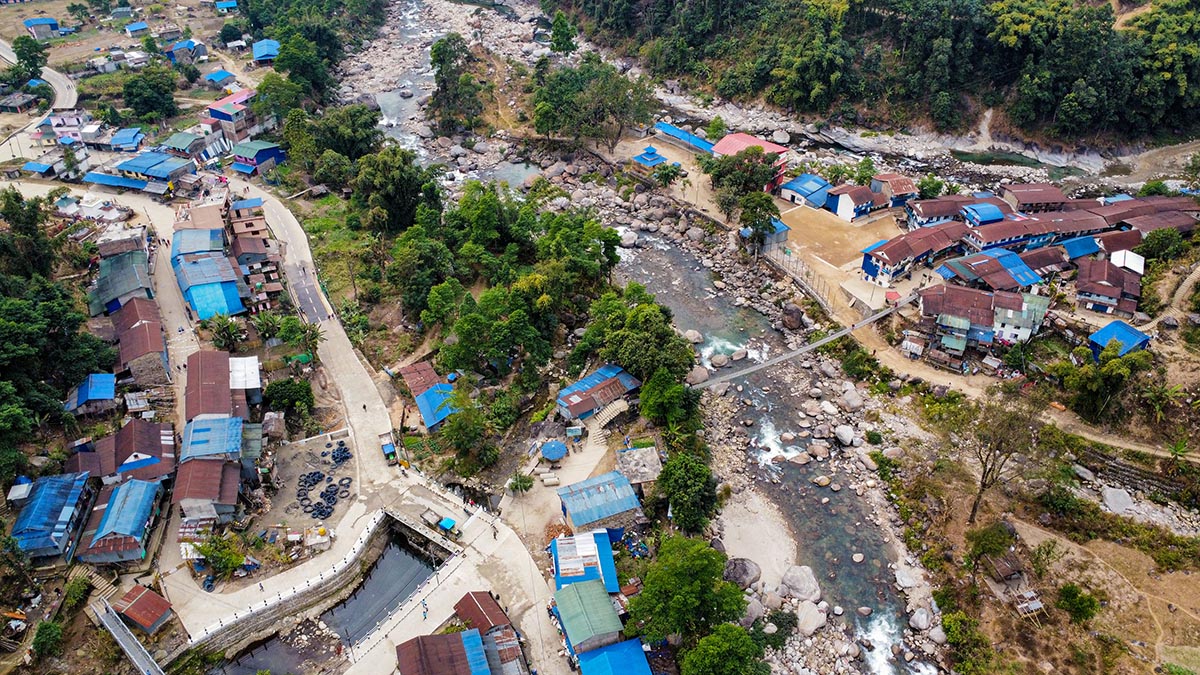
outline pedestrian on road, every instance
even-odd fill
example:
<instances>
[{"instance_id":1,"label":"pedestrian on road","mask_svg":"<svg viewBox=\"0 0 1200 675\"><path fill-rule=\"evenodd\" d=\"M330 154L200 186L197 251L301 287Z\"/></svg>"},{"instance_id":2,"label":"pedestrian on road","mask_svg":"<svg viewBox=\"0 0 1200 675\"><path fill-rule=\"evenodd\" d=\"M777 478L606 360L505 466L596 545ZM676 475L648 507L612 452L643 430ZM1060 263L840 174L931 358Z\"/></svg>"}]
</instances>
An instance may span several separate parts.
<instances>
[{"instance_id":1,"label":"pedestrian on road","mask_svg":"<svg viewBox=\"0 0 1200 675\"><path fill-rule=\"evenodd\" d=\"M258 585L260 592L265 592L265 590L262 583L260 582Z\"/></svg>"},{"instance_id":2,"label":"pedestrian on road","mask_svg":"<svg viewBox=\"0 0 1200 675\"><path fill-rule=\"evenodd\" d=\"M423 610L423 620L427 620L428 613L427 610Z\"/></svg>"},{"instance_id":3,"label":"pedestrian on road","mask_svg":"<svg viewBox=\"0 0 1200 675\"><path fill-rule=\"evenodd\" d=\"M364 405L362 406L364 411L366 411L367 407L366 404L362 404Z\"/></svg>"},{"instance_id":4,"label":"pedestrian on road","mask_svg":"<svg viewBox=\"0 0 1200 675\"><path fill-rule=\"evenodd\" d=\"M427 610L427 604L425 600L423 599L421 602L421 604L422 608Z\"/></svg>"}]
</instances>

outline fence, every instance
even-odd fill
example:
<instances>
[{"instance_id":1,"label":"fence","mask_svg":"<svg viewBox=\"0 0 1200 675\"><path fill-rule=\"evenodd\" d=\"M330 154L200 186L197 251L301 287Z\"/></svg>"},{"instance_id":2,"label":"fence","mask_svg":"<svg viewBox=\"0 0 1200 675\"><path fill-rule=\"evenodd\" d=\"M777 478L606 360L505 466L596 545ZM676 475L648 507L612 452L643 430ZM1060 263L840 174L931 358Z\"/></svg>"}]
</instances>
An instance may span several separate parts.
<instances>
[{"instance_id":1,"label":"fence","mask_svg":"<svg viewBox=\"0 0 1200 675\"><path fill-rule=\"evenodd\" d=\"M792 278L802 289L820 305L827 315L832 317L834 313L829 300L829 288L827 283L785 245L777 244L764 248L764 254L767 260L785 274Z\"/></svg>"}]
</instances>

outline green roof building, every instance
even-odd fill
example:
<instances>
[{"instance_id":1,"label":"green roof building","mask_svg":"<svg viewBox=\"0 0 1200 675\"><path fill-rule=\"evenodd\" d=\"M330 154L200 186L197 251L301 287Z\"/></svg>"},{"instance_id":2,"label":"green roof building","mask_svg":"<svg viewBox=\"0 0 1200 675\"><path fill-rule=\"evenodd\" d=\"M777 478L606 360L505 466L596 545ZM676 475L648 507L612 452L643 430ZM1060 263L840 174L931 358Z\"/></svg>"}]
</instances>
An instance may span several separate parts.
<instances>
[{"instance_id":1,"label":"green roof building","mask_svg":"<svg viewBox=\"0 0 1200 675\"><path fill-rule=\"evenodd\" d=\"M555 592L556 610L567 639L568 646L573 653L577 654L617 643L620 639L622 624L602 581L590 580L569 585Z\"/></svg>"},{"instance_id":2,"label":"green roof building","mask_svg":"<svg viewBox=\"0 0 1200 675\"><path fill-rule=\"evenodd\" d=\"M147 253L141 249L102 259L98 276L94 286L89 292L88 303L90 315L110 314L118 310L127 302L135 297L154 298L151 287Z\"/></svg>"}]
</instances>

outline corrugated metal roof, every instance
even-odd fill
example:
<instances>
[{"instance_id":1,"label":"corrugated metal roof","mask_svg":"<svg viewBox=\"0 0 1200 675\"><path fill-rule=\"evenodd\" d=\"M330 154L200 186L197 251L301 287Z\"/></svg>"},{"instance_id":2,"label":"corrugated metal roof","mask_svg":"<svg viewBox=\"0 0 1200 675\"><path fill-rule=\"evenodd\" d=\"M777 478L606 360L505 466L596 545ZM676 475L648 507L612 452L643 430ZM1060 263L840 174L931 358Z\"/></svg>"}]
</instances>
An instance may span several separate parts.
<instances>
[{"instance_id":1,"label":"corrugated metal roof","mask_svg":"<svg viewBox=\"0 0 1200 675\"><path fill-rule=\"evenodd\" d=\"M585 417L591 412L639 387L642 383L618 366L612 363L603 365L596 371L560 391L557 398L558 405L567 408L574 417Z\"/></svg>"},{"instance_id":2,"label":"corrugated metal roof","mask_svg":"<svg viewBox=\"0 0 1200 675\"><path fill-rule=\"evenodd\" d=\"M194 134L186 132L176 132L162 143L163 146L182 152L187 152L192 144L201 138Z\"/></svg>"},{"instance_id":3,"label":"corrugated metal roof","mask_svg":"<svg viewBox=\"0 0 1200 675\"><path fill-rule=\"evenodd\" d=\"M656 131L674 139L678 140L699 150L706 153L712 153L714 145L712 142L690 133L680 128L665 122L658 122L653 126Z\"/></svg>"},{"instance_id":4,"label":"corrugated metal roof","mask_svg":"<svg viewBox=\"0 0 1200 675\"><path fill-rule=\"evenodd\" d=\"M143 539L160 487L160 483L137 480L129 480L117 486L107 504L99 528L93 538L92 545L96 545L103 538L113 535L130 537L139 541Z\"/></svg>"},{"instance_id":5,"label":"corrugated metal roof","mask_svg":"<svg viewBox=\"0 0 1200 675\"><path fill-rule=\"evenodd\" d=\"M114 610L125 616L146 631L171 611L171 604L164 598L153 591L141 585L136 585L112 605Z\"/></svg>"},{"instance_id":6,"label":"corrugated metal roof","mask_svg":"<svg viewBox=\"0 0 1200 675\"><path fill-rule=\"evenodd\" d=\"M584 528L589 524L619 514L640 508L640 503L628 479L616 471L612 471L568 486L558 488L557 492L575 528Z\"/></svg>"},{"instance_id":7,"label":"corrugated metal roof","mask_svg":"<svg viewBox=\"0 0 1200 675\"><path fill-rule=\"evenodd\" d=\"M437 374L430 362L422 361L400 368L399 372L410 392L414 397L419 396L435 385L439 383L441 378Z\"/></svg>"},{"instance_id":8,"label":"corrugated metal roof","mask_svg":"<svg viewBox=\"0 0 1200 675\"><path fill-rule=\"evenodd\" d=\"M578 656L581 675L651 675L649 664L640 639L632 639L583 653Z\"/></svg>"},{"instance_id":9,"label":"corrugated metal roof","mask_svg":"<svg viewBox=\"0 0 1200 675\"><path fill-rule=\"evenodd\" d=\"M1104 327L1091 334L1088 341L1103 350L1111 341L1116 340L1120 345L1119 355L1122 356L1148 344L1150 337L1122 320L1114 320Z\"/></svg>"},{"instance_id":10,"label":"corrugated metal roof","mask_svg":"<svg viewBox=\"0 0 1200 675\"><path fill-rule=\"evenodd\" d=\"M232 400L229 376L229 353L212 350L203 350L189 355L187 359L188 374L185 397L185 417L190 421L198 416L207 414L228 415L232 414Z\"/></svg>"},{"instance_id":11,"label":"corrugated metal roof","mask_svg":"<svg viewBox=\"0 0 1200 675\"><path fill-rule=\"evenodd\" d=\"M245 357L230 357L230 388L236 390L246 390L261 389L261 375L259 367L259 360L257 356L249 356Z\"/></svg>"},{"instance_id":12,"label":"corrugated metal roof","mask_svg":"<svg viewBox=\"0 0 1200 675\"><path fill-rule=\"evenodd\" d=\"M237 77L232 73L223 69L219 69L205 76L205 80L211 82L220 83Z\"/></svg>"},{"instance_id":13,"label":"corrugated metal roof","mask_svg":"<svg viewBox=\"0 0 1200 675\"><path fill-rule=\"evenodd\" d=\"M107 373L90 374L78 385L72 391L69 396L64 409L70 411L90 401L107 401L115 398L115 375Z\"/></svg>"},{"instance_id":14,"label":"corrugated metal roof","mask_svg":"<svg viewBox=\"0 0 1200 675\"><path fill-rule=\"evenodd\" d=\"M789 148L743 133L732 133L723 137L713 146L712 151L714 155L734 155L751 147L761 147L765 153L781 155L787 152Z\"/></svg>"},{"instance_id":15,"label":"corrugated metal roof","mask_svg":"<svg viewBox=\"0 0 1200 675\"><path fill-rule=\"evenodd\" d=\"M81 449L73 453L66 462L66 471L71 472L87 471L91 475L101 477L120 474L125 477L151 481L170 475L174 471L175 459L174 433L171 424L157 424L135 417L114 435L97 439L92 450Z\"/></svg>"},{"instance_id":16,"label":"corrugated metal roof","mask_svg":"<svg viewBox=\"0 0 1200 675\"><path fill-rule=\"evenodd\" d=\"M165 153L154 151L148 151L135 156L118 164L116 167L119 171L126 171L141 174L145 173L147 170L172 158L172 156Z\"/></svg>"},{"instance_id":17,"label":"corrugated metal roof","mask_svg":"<svg viewBox=\"0 0 1200 675\"><path fill-rule=\"evenodd\" d=\"M832 186L829 182L822 178L813 174L806 173L798 176L783 184L780 188L798 193L802 197L806 198L821 190L826 190Z\"/></svg>"},{"instance_id":18,"label":"corrugated metal roof","mask_svg":"<svg viewBox=\"0 0 1200 675\"><path fill-rule=\"evenodd\" d=\"M233 202L230 206L230 210L238 210L253 209L262 207L264 202L262 198L256 198L244 199Z\"/></svg>"},{"instance_id":19,"label":"corrugated metal roof","mask_svg":"<svg viewBox=\"0 0 1200 675\"><path fill-rule=\"evenodd\" d=\"M176 505L186 499L193 499L225 505L235 505L237 501L237 494L240 481L240 464L236 462L227 462L211 459L204 459L185 463L180 466L177 475L172 502Z\"/></svg>"},{"instance_id":20,"label":"corrugated metal roof","mask_svg":"<svg viewBox=\"0 0 1200 675\"><path fill-rule=\"evenodd\" d=\"M608 593L616 593L620 590L610 538L605 530L598 530L593 532L569 536L561 536L551 541L550 548L554 564L556 590L575 583L593 580L601 580Z\"/></svg>"},{"instance_id":21,"label":"corrugated metal roof","mask_svg":"<svg viewBox=\"0 0 1200 675\"><path fill-rule=\"evenodd\" d=\"M252 51L254 60L259 60L265 58L273 58L279 55L280 45L279 41L268 39L255 42L252 46Z\"/></svg>"},{"instance_id":22,"label":"corrugated metal roof","mask_svg":"<svg viewBox=\"0 0 1200 675\"><path fill-rule=\"evenodd\" d=\"M405 675L477 675L466 652L462 633L443 634L419 636L402 643L396 647L399 671ZM477 639L479 631L475 631Z\"/></svg>"},{"instance_id":23,"label":"corrugated metal roof","mask_svg":"<svg viewBox=\"0 0 1200 675\"><path fill-rule=\"evenodd\" d=\"M147 181L97 172L89 172L83 178L84 182L107 186L140 190L146 187Z\"/></svg>"},{"instance_id":24,"label":"corrugated metal roof","mask_svg":"<svg viewBox=\"0 0 1200 675\"><path fill-rule=\"evenodd\" d=\"M1099 252L1100 248L1094 237L1085 236L1066 240L1061 242L1061 244L1067 252L1069 259L1073 259Z\"/></svg>"},{"instance_id":25,"label":"corrugated metal roof","mask_svg":"<svg viewBox=\"0 0 1200 675\"><path fill-rule=\"evenodd\" d=\"M183 229L177 231L173 234L171 252L172 258L180 255L216 252L221 252L224 247L224 231L220 229Z\"/></svg>"},{"instance_id":26,"label":"corrugated metal roof","mask_svg":"<svg viewBox=\"0 0 1200 675\"><path fill-rule=\"evenodd\" d=\"M197 416L187 423L182 438L182 445L179 462L184 463L192 460L218 456L224 456L230 459L234 459L240 456L242 440L242 429L244 421L239 417L214 414L204 414Z\"/></svg>"},{"instance_id":27,"label":"corrugated metal roof","mask_svg":"<svg viewBox=\"0 0 1200 675\"><path fill-rule=\"evenodd\" d=\"M449 403L453 393L453 388L451 384L441 383L431 387L415 398L420 413L424 424L428 428L432 428L459 410Z\"/></svg>"},{"instance_id":28,"label":"corrugated metal roof","mask_svg":"<svg viewBox=\"0 0 1200 675\"><path fill-rule=\"evenodd\" d=\"M19 548L26 553L44 552L50 549L64 550L72 533L68 531L70 523L75 514L89 474L84 472L38 478L34 483L28 500L13 524L10 534L17 542Z\"/></svg>"},{"instance_id":29,"label":"corrugated metal roof","mask_svg":"<svg viewBox=\"0 0 1200 675\"><path fill-rule=\"evenodd\" d=\"M555 592L555 600L562 625L572 649L584 642L597 636L620 632L622 628L621 621L603 584L598 579L569 585Z\"/></svg>"},{"instance_id":30,"label":"corrugated metal roof","mask_svg":"<svg viewBox=\"0 0 1200 675\"><path fill-rule=\"evenodd\" d=\"M455 612L470 628L474 628L484 633L489 632L492 628L512 624L510 620L489 592L482 591L473 591L465 594L455 605Z\"/></svg>"}]
</instances>

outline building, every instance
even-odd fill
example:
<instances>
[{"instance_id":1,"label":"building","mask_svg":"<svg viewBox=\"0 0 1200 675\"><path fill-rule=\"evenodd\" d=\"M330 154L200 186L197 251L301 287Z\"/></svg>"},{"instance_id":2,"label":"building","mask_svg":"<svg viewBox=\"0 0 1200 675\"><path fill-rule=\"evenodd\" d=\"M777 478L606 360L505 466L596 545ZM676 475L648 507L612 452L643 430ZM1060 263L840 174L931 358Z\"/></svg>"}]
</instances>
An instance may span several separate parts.
<instances>
[{"instance_id":1,"label":"building","mask_svg":"<svg viewBox=\"0 0 1200 675\"><path fill-rule=\"evenodd\" d=\"M241 392L241 396L251 404L262 403L262 387L259 357L253 355L244 357L233 357L229 358L230 370L230 389L235 392Z\"/></svg>"},{"instance_id":2,"label":"building","mask_svg":"<svg viewBox=\"0 0 1200 675\"><path fill-rule=\"evenodd\" d=\"M486 634L497 628L511 625L511 621L491 594L483 591L473 591L465 594L455 605L455 613L467 627L479 630L481 634Z\"/></svg>"},{"instance_id":3,"label":"building","mask_svg":"<svg viewBox=\"0 0 1200 675\"><path fill-rule=\"evenodd\" d=\"M1036 184L1009 184L1002 186L999 196L1016 211L1023 213L1033 213L1062 210L1069 201L1057 186L1046 183Z\"/></svg>"},{"instance_id":4,"label":"building","mask_svg":"<svg viewBox=\"0 0 1200 675\"><path fill-rule=\"evenodd\" d=\"M151 285L147 254L141 250L134 250L111 257L103 258L100 263L98 276L89 292L88 301L90 315L110 314L117 311L126 303L135 298L153 298L154 294Z\"/></svg>"},{"instance_id":5,"label":"building","mask_svg":"<svg viewBox=\"0 0 1200 675\"><path fill-rule=\"evenodd\" d=\"M203 78L208 87L216 89L222 89L236 82L236 75L223 69L220 69L208 74Z\"/></svg>"},{"instance_id":6,"label":"building","mask_svg":"<svg viewBox=\"0 0 1200 675\"><path fill-rule=\"evenodd\" d=\"M137 152L145 136L144 132L139 128L123 128L116 131L108 142L108 148L101 147L101 149L110 149L117 152Z\"/></svg>"},{"instance_id":7,"label":"building","mask_svg":"<svg viewBox=\"0 0 1200 675\"><path fill-rule=\"evenodd\" d=\"M108 412L116 408L119 403L115 391L116 377L112 374L101 373L88 375L80 384L72 388L64 405L64 410L78 416L101 414Z\"/></svg>"},{"instance_id":8,"label":"building","mask_svg":"<svg viewBox=\"0 0 1200 675\"><path fill-rule=\"evenodd\" d=\"M191 64L208 54L207 49L205 45L192 39L187 39L176 42L164 50L164 54L172 64Z\"/></svg>"},{"instance_id":9,"label":"building","mask_svg":"<svg viewBox=\"0 0 1200 675\"><path fill-rule=\"evenodd\" d=\"M890 286L894 280L909 274L911 269L918 264L929 263L944 253L959 248L961 239L969 229L964 223L949 220L938 224L919 228L897 236L890 240L877 242L862 251L864 257L861 266L865 278L885 287Z\"/></svg>"},{"instance_id":10,"label":"building","mask_svg":"<svg viewBox=\"0 0 1200 675\"><path fill-rule=\"evenodd\" d=\"M191 312L201 321L217 315L232 316L246 312L239 287L240 275L228 258L222 254L205 253L178 256L171 259L178 283Z\"/></svg>"},{"instance_id":11,"label":"building","mask_svg":"<svg viewBox=\"0 0 1200 675\"><path fill-rule=\"evenodd\" d=\"M250 105L257 92L252 89L241 89L209 105L208 109L208 117L212 122L208 125L215 131L221 131L228 142L236 144L250 139L263 131L275 127L276 121L273 117L261 120L255 115ZM206 126L203 119L200 126Z\"/></svg>"},{"instance_id":12,"label":"building","mask_svg":"<svg viewBox=\"0 0 1200 675\"><path fill-rule=\"evenodd\" d=\"M935 199L917 200L911 200L905 204L907 229L914 230L961 219L961 208L977 201L975 197L968 195L946 195Z\"/></svg>"},{"instance_id":13,"label":"building","mask_svg":"<svg viewBox=\"0 0 1200 675\"><path fill-rule=\"evenodd\" d=\"M84 143L68 138L63 138L60 145L40 156L36 160L28 161L22 166L22 170L27 171L44 178L58 178L65 181L78 181L88 172L91 167L90 153Z\"/></svg>"},{"instance_id":14,"label":"building","mask_svg":"<svg viewBox=\"0 0 1200 675\"><path fill-rule=\"evenodd\" d=\"M199 157L206 147L204 138L195 134L184 132L176 132L161 143L160 147L173 155L191 160Z\"/></svg>"},{"instance_id":15,"label":"building","mask_svg":"<svg viewBox=\"0 0 1200 675\"><path fill-rule=\"evenodd\" d=\"M236 12L238 8L237 1L235 0L218 0L214 4L214 8L218 14L227 14Z\"/></svg>"},{"instance_id":16,"label":"building","mask_svg":"<svg viewBox=\"0 0 1200 675\"><path fill-rule=\"evenodd\" d=\"M577 532L603 528L609 529L611 538L620 539L625 528L645 521L639 501L628 479L616 471L611 471L568 486L557 488L557 494L560 499L562 511L572 529Z\"/></svg>"},{"instance_id":17,"label":"building","mask_svg":"<svg viewBox=\"0 0 1200 675\"><path fill-rule=\"evenodd\" d=\"M44 121L57 140L68 138L77 141L85 141L83 134L84 129L96 122L88 111L80 109L70 109L57 111L48 115Z\"/></svg>"},{"instance_id":18,"label":"building","mask_svg":"<svg viewBox=\"0 0 1200 675\"><path fill-rule=\"evenodd\" d=\"M777 170L775 175L764 187L764 191L773 191L782 184L788 162L789 148L743 133L731 133L720 139L712 148L712 155L717 158L735 155L751 147L761 148L766 155L777 155L774 164Z\"/></svg>"},{"instance_id":19,"label":"building","mask_svg":"<svg viewBox=\"0 0 1200 675\"><path fill-rule=\"evenodd\" d=\"M620 642L622 623L603 583L596 579L568 585L556 591L554 612L560 621L569 651L574 656Z\"/></svg>"},{"instance_id":20,"label":"building","mask_svg":"<svg viewBox=\"0 0 1200 675\"><path fill-rule=\"evenodd\" d=\"M437 430L448 417L458 411L450 402L453 395L453 385L445 383L437 383L420 394L414 397L425 428L431 433Z\"/></svg>"},{"instance_id":21,"label":"building","mask_svg":"<svg viewBox=\"0 0 1200 675\"><path fill-rule=\"evenodd\" d=\"M124 30L129 38L139 38L149 34L151 30L145 21L138 21L126 25Z\"/></svg>"},{"instance_id":22,"label":"building","mask_svg":"<svg viewBox=\"0 0 1200 675\"><path fill-rule=\"evenodd\" d=\"M1078 272L1076 278L1076 306L1100 313L1131 317L1136 310L1141 294L1141 276L1118 266L1107 260L1082 259L1078 263Z\"/></svg>"},{"instance_id":23,"label":"building","mask_svg":"<svg viewBox=\"0 0 1200 675\"><path fill-rule=\"evenodd\" d=\"M1004 201L998 204L986 202L965 205L960 212L965 222L971 227L978 227L1003 221L1013 210L1003 208L1000 204L1007 205Z\"/></svg>"},{"instance_id":24,"label":"building","mask_svg":"<svg viewBox=\"0 0 1200 675\"><path fill-rule=\"evenodd\" d=\"M642 153L633 157L630 167L634 172L645 177L651 176L655 168L669 162L667 158L658 153L657 149L653 146L646 146ZM676 161L675 166L681 166Z\"/></svg>"},{"instance_id":25,"label":"building","mask_svg":"<svg viewBox=\"0 0 1200 675\"><path fill-rule=\"evenodd\" d=\"M170 424L159 424L135 416L115 434L103 437L95 441L77 442L71 449L72 453L65 463L66 471L74 473L87 472L91 477L98 478L104 486L132 479L155 482L166 480L174 474L176 466L175 432Z\"/></svg>"},{"instance_id":26,"label":"building","mask_svg":"<svg viewBox=\"0 0 1200 675\"><path fill-rule=\"evenodd\" d=\"M1022 294L1000 291L991 292L977 289L942 284L918 290L921 316L933 321L931 340L936 343L929 351L959 358L969 346L987 350L998 341L1002 343L1025 342L1039 331L1049 306L1049 298L1027 293Z\"/></svg>"},{"instance_id":27,"label":"building","mask_svg":"<svg viewBox=\"0 0 1200 675\"><path fill-rule=\"evenodd\" d=\"M59 36L60 30L59 24L56 19L48 17L34 17L23 20L23 24L26 30L33 39L38 40L44 40Z\"/></svg>"},{"instance_id":28,"label":"building","mask_svg":"<svg viewBox=\"0 0 1200 675\"><path fill-rule=\"evenodd\" d=\"M631 639L587 652L579 655L578 664L581 675L651 675L651 670L640 639Z\"/></svg>"},{"instance_id":29,"label":"building","mask_svg":"<svg viewBox=\"0 0 1200 675\"><path fill-rule=\"evenodd\" d=\"M560 391L557 397L557 410L564 420L585 420L609 404L625 396L641 386L641 382L615 364L606 364L593 373Z\"/></svg>"},{"instance_id":30,"label":"building","mask_svg":"<svg viewBox=\"0 0 1200 675\"><path fill-rule=\"evenodd\" d=\"M512 625L497 628L482 636L483 643L488 666L493 675L529 675L530 671L525 659L521 643L521 639Z\"/></svg>"},{"instance_id":31,"label":"building","mask_svg":"<svg viewBox=\"0 0 1200 675\"><path fill-rule=\"evenodd\" d=\"M260 265L268 260L268 251L267 240L259 237L235 237L231 247L231 251L239 267L248 267L252 265Z\"/></svg>"},{"instance_id":32,"label":"building","mask_svg":"<svg viewBox=\"0 0 1200 675\"><path fill-rule=\"evenodd\" d=\"M212 522L223 524L231 520L237 508L240 485L241 466L239 462L225 462L214 459L206 459L184 463L179 467L175 484L172 503L180 507L185 522Z\"/></svg>"},{"instance_id":33,"label":"building","mask_svg":"<svg viewBox=\"0 0 1200 675\"><path fill-rule=\"evenodd\" d=\"M1193 214L1177 211L1167 211L1158 213L1144 215L1125 219L1123 223L1132 229L1141 232L1143 236L1155 230L1167 228L1174 229L1185 235L1193 233L1197 226L1197 219Z\"/></svg>"},{"instance_id":34,"label":"building","mask_svg":"<svg viewBox=\"0 0 1200 675\"><path fill-rule=\"evenodd\" d=\"M651 447L619 449L617 453L616 470L628 479L640 498L644 498L645 494L653 489L654 484L661 473L663 466L657 447Z\"/></svg>"},{"instance_id":35,"label":"building","mask_svg":"<svg viewBox=\"0 0 1200 675\"><path fill-rule=\"evenodd\" d=\"M164 490L162 483L134 480L106 487L101 492L83 533L77 555L80 561L91 564L109 564L139 562L145 559L150 532L159 511L159 502Z\"/></svg>"},{"instance_id":36,"label":"building","mask_svg":"<svg viewBox=\"0 0 1200 675\"><path fill-rule=\"evenodd\" d=\"M113 325L117 332L118 348L118 362L115 375L122 381L130 380L145 388L168 384L172 378L165 332L155 302L144 298L134 298L113 315Z\"/></svg>"},{"instance_id":37,"label":"building","mask_svg":"<svg viewBox=\"0 0 1200 675\"><path fill-rule=\"evenodd\" d=\"M0 112L11 113L23 113L37 106L38 98L34 95L22 92L15 92L0 99Z\"/></svg>"},{"instance_id":38,"label":"building","mask_svg":"<svg viewBox=\"0 0 1200 675\"><path fill-rule=\"evenodd\" d=\"M244 141L235 145L231 151L233 158L231 167L234 171L248 175L262 174L268 172L286 159L285 153L278 144L262 141Z\"/></svg>"},{"instance_id":39,"label":"building","mask_svg":"<svg viewBox=\"0 0 1200 675\"><path fill-rule=\"evenodd\" d=\"M396 647L398 671L404 675L491 675L479 630L472 628L461 632L421 636L405 641Z\"/></svg>"},{"instance_id":40,"label":"building","mask_svg":"<svg viewBox=\"0 0 1200 675\"><path fill-rule=\"evenodd\" d=\"M767 248L784 245L788 240L788 234L791 228L778 218L772 217L770 220L770 232L764 235L763 247ZM749 240L753 234L753 230L748 227L739 230L739 235L744 239Z\"/></svg>"},{"instance_id":41,"label":"building","mask_svg":"<svg viewBox=\"0 0 1200 675\"><path fill-rule=\"evenodd\" d=\"M220 253L224 251L225 245L225 233L223 229L217 228L215 229L179 229L174 234L171 249L171 257L174 258L185 255L212 253Z\"/></svg>"},{"instance_id":42,"label":"building","mask_svg":"<svg viewBox=\"0 0 1200 675\"><path fill-rule=\"evenodd\" d=\"M815 208L823 208L827 200L828 190L833 187L827 180L815 175L806 173L790 180L780 187L780 197L795 204L802 204Z\"/></svg>"},{"instance_id":43,"label":"building","mask_svg":"<svg viewBox=\"0 0 1200 675\"><path fill-rule=\"evenodd\" d=\"M852 221L867 214L876 207L876 195L868 187L846 184L828 189L825 207L846 221Z\"/></svg>"},{"instance_id":44,"label":"building","mask_svg":"<svg viewBox=\"0 0 1200 675\"><path fill-rule=\"evenodd\" d=\"M217 459L227 461L240 460L242 445L242 431L244 422L242 418L228 415L210 414L200 414L189 421L184 430L179 461L182 466L193 460L210 460Z\"/></svg>"},{"instance_id":45,"label":"building","mask_svg":"<svg viewBox=\"0 0 1200 675\"><path fill-rule=\"evenodd\" d=\"M130 159L117 164L116 168L120 175L144 180L162 182L168 184L183 175L195 173L196 169L195 165L190 159L174 156L163 152L149 151L140 154Z\"/></svg>"},{"instance_id":46,"label":"building","mask_svg":"<svg viewBox=\"0 0 1200 675\"><path fill-rule=\"evenodd\" d=\"M656 135L661 139L679 146L688 151L700 154L713 154L714 145L712 142L699 136L686 131L676 126L661 121L656 123L653 128Z\"/></svg>"},{"instance_id":47,"label":"building","mask_svg":"<svg viewBox=\"0 0 1200 675\"><path fill-rule=\"evenodd\" d=\"M278 57L280 46L278 41L270 39L265 39L253 43L252 48L252 60L256 66L268 66L273 64L274 60Z\"/></svg>"},{"instance_id":48,"label":"building","mask_svg":"<svg viewBox=\"0 0 1200 675\"><path fill-rule=\"evenodd\" d=\"M982 287L991 290L1000 290L1011 291L1029 287L1043 283L1042 278L1028 266L1020 256L1005 249L992 249L987 251L958 258L947 261L936 270L939 275L948 280L957 278L967 285Z\"/></svg>"},{"instance_id":49,"label":"building","mask_svg":"<svg viewBox=\"0 0 1200 675\"><path fill-rule=\"evenodd\" d=\"M76 538L86 516L92 493L87 483L88 473L72 473L39 478L33 482L29 496L8 533L14 538L19 549L30 559L48 558L63 555L69 560L73 553Z\"/></svg>"},{"instance_id":50,"label":"building","mask_svg":"<svg viewBox=\"0 0 1200 675\"><path fill-rule=\"evenodd\" d=\"M230 416L233 412L232 397L230 385L230 357L227 352L212 350L201 350L188 356L187 361L188 376L185 394L185 419L188 423L202 415Z\"/></svg>"},{"instance_id":51,"label":"building","mask_svg":"<svg viewBox=\"0 0 1200 675\"><path fill-rule=\"evenodd\" d=\"M1144 275L1145 271L1145 258L1132 250L1121 250L1115 252L1109 256L1110 262L1116 266L1140 276Z\"/></svg>"},{"instance_id":52,"label":"building","mask_svg":"<svg viewBox=\"0 0 1200 675\"><path fill-rule=\"evenodd\" d=\"M187 204L177 208L174 225L176 232L190 229L211 231L224 229L226 223L225 204L221 202L198 205Z\"/></svg>"},{"instance_id":53,"label":"building","mask_svg":"<svg viewBox=\"0 0 1200 675\"><path fill-rule=\"evenodd\" d=\"M618 593L620 589L611 542L606 530L595 531L568 536L560 536L551 541L549 548L554 566L555 586L556 590L575 583L594 580L600 580L608 593Z\"/></svg>"},{"instance_id":54,"label":"building","mask_svg":"<svg viewBox=\"0 0 1200 675\"><path fill-rule=\"evenodd\" d=\"M171 604L164 598L153 591L141 585L135 585L112 605L113 609L129 623L138 628L145 633L152 635L168 622L172 615Z\"/></svg>"},{"instance_id":55,"label":"building","mask_svg":"<svg viewBox=\"0 0 1200 675\"><path fill-rule=\"evenodd\" d=\"M270 239L270 234L266 221L262 198L251 198L231 202L228 214L230 234L236 237L246 237L264 239Z\"/></svg>"},{"instance_id":56,"label":"building","mask_svg":"<svg viewBox=\"0 0 1200 675\"><path fill-rule=\"evenodd\" d=\"M412 396L418 396L442 381L429 361L421 361L401 368L398 372Z\"/></svg>"},{"instance_id":57,"label":"building","mask_svg":"<svg viewBox=\"0 0 1200 675\"><path fill-rule=\"evenodd\" d=\"M1118 356L1125 356L1131 352L1145 349L1149 347L1150 337L1121 320L1114 320L1089 336L1089 346L1093 354L1094 359L1098 362L1102 351L1115 341L1119 345Z\"/></svg>"},{"instance_id":58,"label":"building","mask_svg":"<svg viewBox=\"0 0 1200 675\"><path fill-rule=\"evenodd\" d=\"M134 12L134 8L130 6L121 7L120 5L112 8L110 14L110 18L115 20L124 19L132 19Z\"/></svg>"},{"instance_id":59,"label":"building","mask_svg":"<svg viewBox=\"0 0 1200 675\"><path fill-rule=\"evenodd\" d=\"M919 194L915 182L910 178L897 173L882 173L874 176L869 187L873 193L882 194L887 200L886 206L893 207L902 207L910 200L915 199Z\"/></svg>"}]
</instances>

